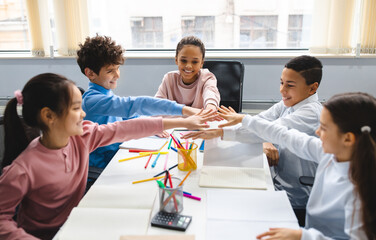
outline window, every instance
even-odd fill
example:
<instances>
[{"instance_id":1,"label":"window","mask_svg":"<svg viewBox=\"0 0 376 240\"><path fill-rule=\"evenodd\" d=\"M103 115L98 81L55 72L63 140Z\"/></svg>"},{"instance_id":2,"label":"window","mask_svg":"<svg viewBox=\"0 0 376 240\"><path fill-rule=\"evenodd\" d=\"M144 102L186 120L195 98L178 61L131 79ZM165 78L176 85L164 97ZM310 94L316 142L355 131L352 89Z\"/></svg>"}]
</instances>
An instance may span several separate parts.
<instances>
[{"instance_id":1,"label":"window","mask_svg":"<svg viewBox=\"0 0 376 240\"><path fill-rule=\"evenodd\" d=\"M144 17L142 18L136 18L131 20L132 40L132 47L137 48L163 48L163 30L162 17Z\"/></svg>"},{"instance_id":2,"label":"window","mask_svg":"<svg viewBox=\"0 0 376 240\"><path fill-rule=\"evenodd\" d=\"M239 48L275 48L277 44L277 32L278 16L240 16L240 39Z\"/></svg>"},{"instance_id":3,"label":"window","mask_svg":"<svg viewBox=\"0 0 376 240\"><path fill-rule=\"evenodd\" d=\"M193 16L189 17L183 17L182 20L181 24L182 30L182 37L190 35L194 35L198 37L205 43L205 47L208 48L213 48L214 46L214 37L215 21L215 17L211 16Z\"/></svg>"},{"instance_id":4,"label":"window","mask_svg":"<svg viewBox=\"0 0 376 240\"><path fill-rule=\"evenodd\" d=\"M288 25L288 38L287 47L292 48L301 48L308 47L309 44L308 41L310 33L307 29L304 29L303 24L303 20L310 23L310 16L306 16L305 19L303 15L291 15L289 16ZM305 38L302 37L304 36Z\"/></svg>"},{"instance_id":5,"label":"window","mask_svg":"<svg viewBox=\"0 0 376 240\"><path fill-rule=\"evenodd\" d=\"M23 0L9 0L5 1L0 1L0 50L29 50L29 44L28 27L26 17L26 11Z\"/></svg>"}]
</instances>

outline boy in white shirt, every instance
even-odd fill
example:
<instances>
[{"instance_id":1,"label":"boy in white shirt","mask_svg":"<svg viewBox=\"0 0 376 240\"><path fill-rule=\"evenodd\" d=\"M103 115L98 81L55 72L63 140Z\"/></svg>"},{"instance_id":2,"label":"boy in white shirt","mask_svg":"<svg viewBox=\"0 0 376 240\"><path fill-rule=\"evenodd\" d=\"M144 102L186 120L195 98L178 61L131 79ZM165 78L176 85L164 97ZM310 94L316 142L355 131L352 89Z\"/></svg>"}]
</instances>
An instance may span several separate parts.
<instances>
[{"instance_id":1,"label":"boy in white shirt","mask_svg":"<svg viewBox=\"0 0 376 240\"><path fill-rule=\"evenodd\" d=\"M282 96L282 100L267 110L256 116L287 127L290 129L296 129L309 135L315 136L315 131L319 126L320 114L322 109L322 105L318 100L317 90L322 77L322 64L317 58L309 56L300 56L290 60L285 66L282 72L280 80L280 92ZM271 169L274 185L276 190L285 190L292 206L301 226L305 225L305 210L311 187L303 185L299 182L299 176L315 176L317 163L300 158L285 148L280 147L271 143L264 143L264 152L268 159L269 165L275 169ZM262 140L252 134L246 129L241 126L236 126L223 129L223 140L228 140L244 142L262 142Z\"/></svg>"}]
</instances>

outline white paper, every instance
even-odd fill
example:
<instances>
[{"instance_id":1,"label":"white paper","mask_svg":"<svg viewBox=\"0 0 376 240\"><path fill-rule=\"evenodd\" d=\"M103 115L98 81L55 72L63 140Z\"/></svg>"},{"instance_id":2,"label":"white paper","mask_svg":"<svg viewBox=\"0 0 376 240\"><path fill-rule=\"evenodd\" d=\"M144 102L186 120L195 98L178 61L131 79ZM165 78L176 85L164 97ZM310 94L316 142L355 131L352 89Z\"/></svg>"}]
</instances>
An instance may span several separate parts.
<instances>
[{"instance_id":1,"label":"white paper","mask_svg":"<svg viewBox=\"0 0 376 240\"><path fill-rule=\"evenodd\" d=\"M225 189L227 190L215 189L209 189L207 192L207 219L222 220L250 221L283 222L297 222L295 215L287 197L286 191L269 191L247 190Z\"/></svg>"},{"instance_id":2,"label":"white paper","mask_svg":"<svg viewBox=\"0 0 376 240\"><path fill-rule=\"evenodd\" d=\"M199 186L204 187L230 188L236 188L259 189L266 190L267 186L265 176L265 169L238 167L229 167L207 166L203 166L200 175Z\"/></svg>"},{"instance_id":3,"label":"white paper","mask_svg":"<svg viewBox=\"0 0 376 240\"><path fill-rule=\"evenodd\" d=\"M299 228L298 224L293 222L270 222L250 221L216 220L208 220L207 225L206 240L227 240L231 239L242 240L251 240L256 239L256 236L267 231L271 227L276 227L297 229Z\"/></svg>"},{"instance_id":4,"label":"white paper","mask_svg":"<svg viewBox=\"0 0 376 240\"><path fill-rule=\"evenodd\" d=\"M93 185L80 202L78 207L95 208L119 208L142 209L152 209L157 193L158 188L155 186L146 185L135 184L137 185L125 186L120 186L98 185Z\"/></svg>"},{"instance_id":5,"label":"white paper","mask_svg":"<svg viewBox=\"0 0 376 240\"><path fill-rule=\"evenodd\" d=\"M146 234L150 218L151 210L141 209L126 209L104 208L80 208L76 207L72 211L68 219L61 230L59 236L59 240L104 240L102 239L111 240L118 240L123 235L142 234Z\"/></svg>"},{"instance_id":6,"label":"white paper","mask_svg":"<svg viewBox=\"0 0 376 240\"><path fill-rule=\"evenodd\" d=\"M147 137L139 139L130 140L122 143L119 147L119 148L130 149L136 149L153 151L157 151L163 147L163 146L167 141L167 139L165 138L160 138L156 136L149 136L151 137Z\"/></svg>"},{"instance_id":7,"label":"white paper","mask_svg":"<svg viewBox=\"0 0 376 240\"><path fill-rule=\"evenodd\" d=\"M219 138L208 140L205 141L204 157L203 166L227 166L238 167L259 168L263 168L263 159L262 157L263 153L262 144L257 144L243 143L231 141L224 141Z\"/></svg>"}]
</instances>

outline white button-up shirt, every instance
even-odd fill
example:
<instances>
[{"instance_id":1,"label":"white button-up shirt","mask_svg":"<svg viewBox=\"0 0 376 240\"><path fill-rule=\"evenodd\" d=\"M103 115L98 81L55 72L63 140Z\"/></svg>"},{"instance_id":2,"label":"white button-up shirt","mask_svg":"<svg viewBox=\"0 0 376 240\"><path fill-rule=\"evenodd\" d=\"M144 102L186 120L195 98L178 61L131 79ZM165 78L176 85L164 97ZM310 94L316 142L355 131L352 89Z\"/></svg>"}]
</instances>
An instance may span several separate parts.
<instances>
[{"instance_id":1,"label":"white button-up shirt","mask_svg":"<svg viewBox=\"0 0 376 240\"><path fill-rule=\"evenodd\" d=\"M267 121L258 117L246 116L243 120L242 127L246 129L251 133L264 139L269 142L274 142L287 149L303 159L310 159L318 164L315 180L307 205L306 225L302 235L303 240L310 239L367 239L362 227L362 223L360 219L360 199L354 191L354 187L348 176L349 162L337 162L333 154L325 154L322 149L322 143L320 139L310 136L295 129L288 129L287 127Z\"/></svg>"},{"instance_id":2,"label":"white button-up shirt","mask_svg":"<svg viewBox=\"0 0 376 240\"><path fill-rule=\"evenodd\" d=\"M284 147L276 145L278 143L272 142L277 148L279 152L279 164L272 169L272 174L273 180L276 190L285 190L293 208L305 208L306 206L311 189L311 187L300 184L299 179L300 176L315 176L317 165L317 163L310 161L296 155ZM291 107L286 107L282 100L267 110L257 115L257 117L285 126L289 129L296 129L311 136L315 136L315 131L319 126L319 120L322 108L321 104L318 100L318 95L316 93L311 96L298 103ZM244 142L262 142L265 140L254 137L247 129L240 126L232 128L225 128L223 139L226 140L234 140Z\"/></svg>"}]
</instances>

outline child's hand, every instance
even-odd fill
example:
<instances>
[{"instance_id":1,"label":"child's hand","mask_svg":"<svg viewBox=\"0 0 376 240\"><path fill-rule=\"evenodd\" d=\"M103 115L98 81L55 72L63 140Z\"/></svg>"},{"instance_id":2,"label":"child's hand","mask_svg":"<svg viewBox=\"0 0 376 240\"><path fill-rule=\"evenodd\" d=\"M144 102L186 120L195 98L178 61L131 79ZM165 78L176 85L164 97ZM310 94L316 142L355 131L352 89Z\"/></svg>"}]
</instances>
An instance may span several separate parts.
<instances>
[{"instance_id":1,"label":"child's hand","mask_svg":"<svg viewBox=\"0 0 376 240\"><path fill-rule=\"evenodd\" d=\"M186 139L190 138L195 139L199 139L197 138L204 139L211 139L224 136L223 135L223 129L212 129L208 130L204 130L196 132L191 132L187 134L186 134L181 138Z\"/></svg>"},{"instance_id":2,"label":"child's hand","mask_svg":"<svg viewBox=\"0 0 376 240\"><path fill-rule=\"evenodd\" d=\"M246 115L236 113L236 111L232 108L230 107L228 108L224 106L221 106L221 108L218 108L219 112L219 116L228 121L229 122L219 125L218 127L222 128L223 127L235 125L242 122L242 121L245 116Z\"/></svg>"},{"instance_id":3,"label":"child's hand","mask_svg":"<svg viewBox=\"0 0 376 240\"><path fill-rule=\"evenodd\" d=\"M264 239L264 237L269 237L265 239L279 239L284 240L282 239L296 240L300 240L302 235L302 230L298 229L298 230L293 229L281 228L270 228L269 231L264 233L257 236L255 237L258 239Z\"/></svg>"},{"instance_id":4,"label":"child's hand","mask_svg":"<svg viewBox=\"0 0 376 240\"><path fill-rule=\"evenodd\" d=\"M163 131L163 132L164 133L160 134L155 135L161 138L168 138L169 137L169 133L167 131Z\"/></svg>"},{"instance_id":5,"label":"child's hand","mask_svg":"<svg viewBox=\"0 0 376 240\"><path fill-rule=\"evenodd\" d=\"M266 155L268 160L269 166L273 166L278 165L279 159L279 153L277 149L272 143L264 142L263 145L263 151Z\"/></svg>"},{"instance_id":6,"label":"child's hand","mask_svg":"<svg viewBox=\"0 0 376 240\"><path fill-rule=\"evenodd\" d=\"M218 118L218 114L212 110L204 111L202 108L199 113L192 116L188 117L184 119L185 123L186 124L184 124L187 129L192 129L207 128L210 126L205 122L209 121L213 121L217 116Z\"/></svg>"}]
</instances>

